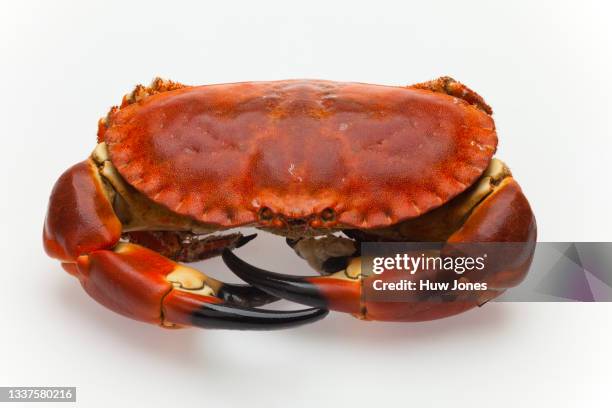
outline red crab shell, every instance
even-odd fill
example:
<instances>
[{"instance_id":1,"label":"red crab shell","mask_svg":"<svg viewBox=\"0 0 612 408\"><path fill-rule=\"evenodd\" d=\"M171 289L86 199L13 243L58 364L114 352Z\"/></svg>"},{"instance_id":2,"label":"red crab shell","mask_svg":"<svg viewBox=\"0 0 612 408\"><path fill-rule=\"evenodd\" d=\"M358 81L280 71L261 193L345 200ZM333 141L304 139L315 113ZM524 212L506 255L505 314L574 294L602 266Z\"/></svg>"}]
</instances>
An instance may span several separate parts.
<instances>
[{"instance_id":1,"label":"red crab shell","mask_svg":"<svg viewBox=\"0 0 612 408\"><path fill-rule=\"evenodd\" d=\"M423 89L313 80L290 80L286 81L241 83L180 88L150 96L112 112L104 136L112 161L125 180L145 195L175 212L223 228L262 222L260 215L263 208L288 219L318 218L320 225L359 228L383 227L417 216L443 204L473 184L485 170L496 149L497 141L494 123L489 114L459 98ZM323 222L317 216L332 209L336 216Z\"/></svg>"}]
</instances>

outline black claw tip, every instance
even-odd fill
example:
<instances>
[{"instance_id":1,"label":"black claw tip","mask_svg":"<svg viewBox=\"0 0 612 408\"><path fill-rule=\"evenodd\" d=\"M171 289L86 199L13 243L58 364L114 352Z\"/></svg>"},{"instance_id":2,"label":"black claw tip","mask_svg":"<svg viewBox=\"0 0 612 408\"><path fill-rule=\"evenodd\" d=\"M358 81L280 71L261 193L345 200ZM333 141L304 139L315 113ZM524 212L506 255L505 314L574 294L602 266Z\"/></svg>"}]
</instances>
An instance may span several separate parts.
<instances>
[{"instance_id":1,"label":"black claw tip","mask_svg":"<svg viewBox=\"0 0 612 408\"><path fill-rule=\"evenodd\" d=\"M243 246L252 240L257 237L257 233L254 233L254 234L243 236L241 236L238 240L235 245L235 248L239 248Z\"/></svg>"},{"instance_id":2,"label":"black claw tip","mask_svg":"<svg viewBox=\"0 0 612 408\"><path fill-rule=\"evenodd\" d=\"M270 272L253 266L240 259L233 253L227 249L223 251L222 258L227 267L240 278L249 283L272 295L280 297L288 300L318 308L327 308L327 301L321 294L316 286L305 277L295 276Z\"/></svg>"},{"instance_id":3,"label":"black claw tip","mask_svg":"<svg viewBox=\"0 0 612 408\"><path fill-rule=\"evenodd\" d=\"M272 330L290 328L302 325L320 320L328 314L327 310L314 308L291 311L281 311L249 308L245 308L223 304L217 304L212 303L203 305L191 315L192 325L205 328L244 330Z\"/></svg>"}]
</instances>

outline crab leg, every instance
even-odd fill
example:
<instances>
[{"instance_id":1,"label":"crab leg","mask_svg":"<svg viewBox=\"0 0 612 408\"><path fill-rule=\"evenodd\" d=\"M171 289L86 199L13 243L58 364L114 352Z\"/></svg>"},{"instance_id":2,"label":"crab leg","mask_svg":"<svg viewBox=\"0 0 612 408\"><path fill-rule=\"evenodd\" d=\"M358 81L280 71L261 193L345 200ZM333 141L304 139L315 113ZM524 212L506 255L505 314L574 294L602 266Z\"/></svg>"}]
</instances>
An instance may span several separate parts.
<instances>
[{"instance_id":1,"label":"crab leg","mask_svg":"<svg viewBox=\"0 0 612 408\"><path fill-rule=\"evenodd\" d=\"M207 276L201 272L173 261L151 250L135 244L120 242L122 223L116 215L112 205L113 194L99 174L96 163L90 159L74 166L63 174L56 184L51 196L43 235L45 248L48 254L62 261L64 268L78 279L86 292L103 306L130 318L167 327L189 326L234 329L277 329L295 326L317 320L325 316L327 310L307 309L295 311L273 311L249 307L268 303L276 299L255 288L226 284Z\"/></svg>"},{"instance_id":2,"label":"crab leg","mask_svg":"<svg viewBox=\"0 0 612 408\"><path fill-rule=\"evenodd\" d=\"M486 271L482 279L490 284L491 290L469 298L459 297L452 301L437 302L416 300L403 302L381 301L373 301L365 296L365 285L371 277L361 277L359 258L354 258L346 269L329 276L300 277L270 272L255 267L241 260L229 250L224 251L223 258L228 267L242 279L274 295L303 304L351 313L361 318L375 320L402 321L416 321L436 319L456 314L482 304L520 282L527 272L533 254L536 235L536 224L530 207L519 186L512 177L506 177L496 186L495 190L473 209L463 224L447 240L448 244L441 251L449 250L453 244L461 243L500 242L523 243L519 247L519 253L509 259L500 259L494 271ZM398 278L397 274L382 274L383 279L390 281ZM440 274L430 277L435 280L441 281L447 277Z\"/></svg>"}]
</instances>

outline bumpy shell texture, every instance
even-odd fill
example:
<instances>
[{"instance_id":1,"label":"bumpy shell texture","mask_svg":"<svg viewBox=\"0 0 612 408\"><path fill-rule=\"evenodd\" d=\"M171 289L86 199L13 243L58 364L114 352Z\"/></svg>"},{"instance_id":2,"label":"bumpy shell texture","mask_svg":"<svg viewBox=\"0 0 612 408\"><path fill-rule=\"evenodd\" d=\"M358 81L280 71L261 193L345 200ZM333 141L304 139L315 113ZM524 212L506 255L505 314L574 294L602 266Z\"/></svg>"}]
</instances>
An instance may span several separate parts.
<instances>
[{"instance_id":1,"label":"bumpy shell texture","mask_svg":"<svg viewBox=\"0 0 612 408\"><path fill-rule=\"evenodd\" d=\"M156 94L112 112L104 137L112 161L126 181L150 198L176 212L219 227L232 227L260 222L261 209L291 219L304 219L332 211L334 225L360 229L386 226L417 216L443 204L470 186L484 171L496 149L497 139L493 120L487 113L456 97L420 89L313 80L290 80L286 81L243 83L189 87Z\"/></svg>"}]
</instances>

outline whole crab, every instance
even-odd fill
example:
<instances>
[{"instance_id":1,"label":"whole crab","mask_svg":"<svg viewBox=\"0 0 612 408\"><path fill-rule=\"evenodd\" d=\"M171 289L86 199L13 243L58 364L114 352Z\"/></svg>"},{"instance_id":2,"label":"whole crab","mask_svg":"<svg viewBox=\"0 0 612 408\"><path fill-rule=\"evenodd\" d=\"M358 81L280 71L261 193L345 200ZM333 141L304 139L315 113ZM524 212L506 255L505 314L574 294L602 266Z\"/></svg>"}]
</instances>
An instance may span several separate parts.
<instances>
[{"instance_id":1,"label":"whole crab","mask_svg":"<svg viewBox=\"0 0 612 408\"><path fill-rule=\"evenodd\" d=\"M490 107L474 91L446 76L426 83L403 87L311 80L252 82L192 87L156 78L150 87L138 86L98 124L98 145L90 157L66 171L53 188L44 229L44 246L49 255L62 261L63 268L78 279L88 294L107 308L134 319L170 327L192 326L248 329L289 327L322 318L330 308L371 320L422 321L457 314L493 298L522 280L530 263L537 227L529 204L507 167L492 157L498 144ZM491 287L480 297L439 302L371 302L363 296L365 277L361 276L359 245L362 241L473 242L528 242L521 260L486 276ZM236 232L217 236L210 233L251 225L287 237L287 242L321 274L310 278L267 272L243 262L231 251L251 239ZM234 272L251 285L225 284L181 263L220 255ZM295 311L276 311L256 308L280 297L314 307Z\"/></svg>"}]
</instances>

